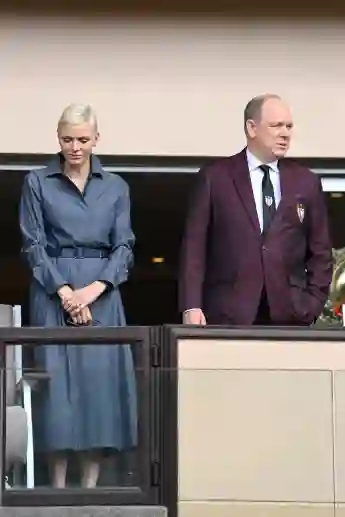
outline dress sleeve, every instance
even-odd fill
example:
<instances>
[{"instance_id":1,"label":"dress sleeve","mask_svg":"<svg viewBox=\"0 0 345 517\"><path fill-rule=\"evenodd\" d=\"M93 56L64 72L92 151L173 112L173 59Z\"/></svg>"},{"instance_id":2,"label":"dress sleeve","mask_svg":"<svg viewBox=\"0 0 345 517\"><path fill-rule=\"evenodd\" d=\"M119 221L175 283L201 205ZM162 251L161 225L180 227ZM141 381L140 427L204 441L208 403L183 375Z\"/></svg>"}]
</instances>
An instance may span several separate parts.
<instances>
[{"instance_id":1,"label":"dress sleeve","mask_svg":"<svg viewBox=\"0 0 345 517\"><path fill-rule=\"evenodd\" d=\"M125 181L121 179L121 192L116 202L115 218L113 225L111 234L112 250L108 260L98 279L107 284L108 288L114 288L127 280L129 270L133 264L133 247L135 243L135 237L131 227L129 187Z\"/></svg>"},{"instance_id":2,"label":"dress sleeve","mask_svg":"<svg viewBox=\"0 0 345 517\"><path fill-rule=\"evenodd\" d=\"M55 265L46 252L46 237L44 227L44 220L42 210L42 204L41 193L38 178L35 172L28 173L24 180L20 205L20 228L22 236L22 252L25 255L34 278L45 290L50 295L55 294L61 286L68 284L59 272Z\"/></svg>"}]
</instances>

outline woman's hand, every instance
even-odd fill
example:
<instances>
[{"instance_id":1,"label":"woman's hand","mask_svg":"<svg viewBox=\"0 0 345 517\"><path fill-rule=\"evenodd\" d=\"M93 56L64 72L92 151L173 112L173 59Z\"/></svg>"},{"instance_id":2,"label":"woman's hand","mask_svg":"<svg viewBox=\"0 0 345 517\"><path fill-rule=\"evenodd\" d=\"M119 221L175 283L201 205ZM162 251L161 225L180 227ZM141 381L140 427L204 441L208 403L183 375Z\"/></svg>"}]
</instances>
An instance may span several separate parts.
<instances>
[{"instance_id":1,"label":"woman's hand","mask_svg":"<svg viewBox=\"0 0 345 517\"><path fill-rule=\"evenodd\" d=\"M71 292L66 292L65 296L62 297L62 303L65 310L73 317L79 314L86 308L92 304L104 291L106 289L106 285L102 282L95 282L82 288L74 290L71 290Z\"/></svg>"},{"instance_id":2,"label":"woman's hand","mask_svg":"<svg viewBox=\"0 0 345 517\"><path fill-rule=\"evenodd\" d=\"M70 286L66 285L64 285L59 289L57 293L60 298L61 302L62 305L65 311L70 312L67 307L72 307L72 301L73 291ZM76 309L77 307L78 306L73 307Z\"/></svg>"},{"instance_id":3,"label":"woman's hand","mask_svg":"<svg viewBox=\"0 0 345 517\"><path fill-rule=\"evenodd\" d=\"M92 317L90 309L87 306L83 308L81 304L73 305L73 296L74 292L69 286L65 285L59 289L58 294L61 300L62 305L64 310L70 314L71 318L72 322L77 325L84 325L92 323ZM74 311L74 315L71 314L72 308Z\"/></svg>"},{"instance_id":4,"label":"woman's hand","mask_svg":"<svg viewBox=\"0 0 345 517\"><path fill-rule=\"evenodd\" d=\"M90 309L87 307L83 309L80 312L74 316L71 317L72 320L74 324L79 325L90 325L92 322L92 317Z\"/></svg>"}]
</instances>

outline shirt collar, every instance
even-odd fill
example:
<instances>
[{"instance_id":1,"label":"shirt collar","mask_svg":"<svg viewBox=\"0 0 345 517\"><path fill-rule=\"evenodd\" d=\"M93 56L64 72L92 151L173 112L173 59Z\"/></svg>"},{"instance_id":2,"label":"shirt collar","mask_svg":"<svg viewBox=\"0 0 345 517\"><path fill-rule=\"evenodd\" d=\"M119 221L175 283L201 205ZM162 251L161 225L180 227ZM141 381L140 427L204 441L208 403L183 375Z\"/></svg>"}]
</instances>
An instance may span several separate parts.
<instances>
[{"instance_id":1,"label":"shirt collar","mask_svg":"<svg viewBox=\"0 0 345 517\"><path fill-rule=\"evenodd\" d=\"M249 170L251 172L259 167L264 164L261 160L260 160L247 149L246 148L246 153ZM267 163L265 165L267 165L275 172L279 173L278 164L278 160L275 160L275 161Z\"/></svg>"},{"instance_id":2,"label":"shirt collar","mask_svg":"<svg viewBox=\"0 0 345 517\"><path fill-rule=\"evenodd\" d=\"M46 175L50 177L50 176L54 176L63 174L62 166L63 160L61 153L57 153L47 166L46 171ZM104 171L102 167L101 163L97 156L91 154L91 170L90 175L99 177L104 178Z\"/></svg>"}]
</instances>

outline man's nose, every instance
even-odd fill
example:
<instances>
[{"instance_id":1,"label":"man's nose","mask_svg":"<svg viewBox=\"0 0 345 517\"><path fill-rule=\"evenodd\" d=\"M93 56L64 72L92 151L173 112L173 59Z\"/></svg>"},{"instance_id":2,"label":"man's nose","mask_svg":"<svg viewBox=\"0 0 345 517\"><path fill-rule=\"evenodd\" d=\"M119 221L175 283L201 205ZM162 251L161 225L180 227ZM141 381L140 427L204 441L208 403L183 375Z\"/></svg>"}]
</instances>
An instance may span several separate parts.
<instances>
[{"instance_id":1,"label":"man's nose","mask_svg":"<svg viewBox=\"0 0 345 517\"><path fill-rule=\"evenodd\" d=\"M288 137L289 137L290 133L290 129L286 126L282 126L281 131L281 136Z\"/></svg>"}]
</instances>

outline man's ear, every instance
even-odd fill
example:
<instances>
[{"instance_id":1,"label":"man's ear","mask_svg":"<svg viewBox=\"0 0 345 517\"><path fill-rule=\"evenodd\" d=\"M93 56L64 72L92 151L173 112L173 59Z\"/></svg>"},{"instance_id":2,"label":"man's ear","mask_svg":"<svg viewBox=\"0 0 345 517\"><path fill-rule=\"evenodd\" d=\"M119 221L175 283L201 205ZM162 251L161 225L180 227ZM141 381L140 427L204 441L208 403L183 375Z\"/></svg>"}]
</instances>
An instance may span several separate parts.
<instances>
[{"instance_id":1,"label":"man's ear","mask_svg":"<svg viewBox=\"0 0 345 517\"><path fill-rule=\"evenodd\" d=\"M250 138L254 138L256 135L256 124L254 120L252 119L250 119L246 121L246 130L247 134Z\"/></svg>"}]
</instances>

